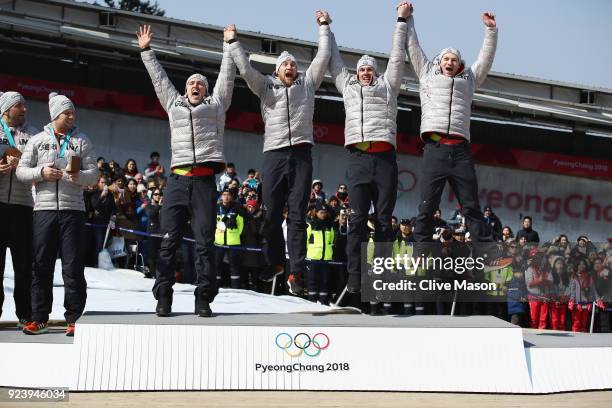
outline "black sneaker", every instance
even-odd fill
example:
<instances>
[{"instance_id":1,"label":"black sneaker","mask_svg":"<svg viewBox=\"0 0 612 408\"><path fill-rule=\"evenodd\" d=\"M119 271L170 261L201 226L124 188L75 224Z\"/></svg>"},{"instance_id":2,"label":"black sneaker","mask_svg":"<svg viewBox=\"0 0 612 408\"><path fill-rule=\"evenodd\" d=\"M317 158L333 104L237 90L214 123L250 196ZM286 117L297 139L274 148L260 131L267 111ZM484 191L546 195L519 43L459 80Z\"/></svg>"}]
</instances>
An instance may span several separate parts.
<instances>
[{"instance_id":1,"label":"black sneaker","mask_svg":"<svg viewBox=\"0 0 612 408\"><path fill-rule=\"evenodd\" d=\"M372 316L377 316L381 315L381 312L379 303L370 303L370 309L369 314Z\"/></svg>"},{"instance_id":2,"label":"black sneaker","mask_svg":"<svg viewBox=\"0 0 612 408\"><path fill-rule=\"evenodd\" d=\"M173 292L172 288L168 287L163 287L158 290L157 304L156 311L157 316L161 317L165 317L170 316L172 303Z\"/></svg>"},{"instance_id":3,"label":"black sneaker","mask_svg":"<svg viewBox=\"0 0 612 408\"><path fill-rule=\"evenodd\" d=\"M403 315L410 316L414 315L415 314L414 305L415 304L409 303L404 303L403 306Z\"/></svg>"},{"instance_id":4,"label":"black sneaker","mask_svg":"<svg viewBox=\"0 0 612 408\"><path fill-rule=\"evenodd\" d=\"M391 315L392 313L392 304L390 303L383 303L381 313L384 315Z\"/></svg>"},{"instance_id":5,"label":"black sneaker","mask_svg":"<svg viewBox=\"0 0 612 408\"><path fill-rule=\"evenodd\" d=\"M212 317L212 311L209 303L202 294L198 293L198 291L196 288L195 295L195 314L201 317Z\"/></svg>"},{"instance_id":6,"label":"black sneaker","mask_svg":"<svg viewBox=\"0 0 612 408\"><path fill-rule=\"evenodd\" d=\"M196 300L196 314L200 317L212 317L212 311L208 302L204 300Z\"/></svg>"}]
</instances>

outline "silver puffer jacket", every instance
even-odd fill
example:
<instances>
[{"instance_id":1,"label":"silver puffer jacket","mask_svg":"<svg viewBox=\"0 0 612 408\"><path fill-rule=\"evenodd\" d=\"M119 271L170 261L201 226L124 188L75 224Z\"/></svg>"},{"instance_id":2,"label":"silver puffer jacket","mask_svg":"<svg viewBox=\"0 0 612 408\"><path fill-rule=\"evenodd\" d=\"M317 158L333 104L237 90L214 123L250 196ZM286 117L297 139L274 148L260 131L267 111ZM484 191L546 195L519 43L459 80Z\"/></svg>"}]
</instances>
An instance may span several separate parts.
<instances>
[{"instance_id":1,"label":"silver puffer jacket","mask_svg":"<svg viewBox=\"0 0 612 408\"><path fill-rule=\"evenodd\" d=\"M20 182L28 184L35 183L36 194L35 198L34 211L47 210L69 210L84 211L83 187L95 184L98 178L98 170L96 162L96 157L92 143L87 136L76 128L72 130L69 143L65 151L64 157L59 157L62 145L65 140L65 135L58 141L53 132L52 127L48 123L43 131L31 138L27 143L16 171L17 178ZM81 158L81 168L77 182L68 181L68 173L64 172L63 178L56 181L44 181L42 173L43 168L49 164L58 169L65 169L71 156L77 156Z\"/></svg>"},{"instance_id":2,"label":"silver puffer jacket","mask_svg":"<svg viewBox=\"0 0 612 408\"><path fill-rule=\"evenodd\" d=\"M303 143L314 144L313 133L313 119L315 100L315 92L322 82L327 68L330 56L330 30L329 25L320 25L319 30L318 52L304 75L300 74L290 87L286 87L276 76L264 75L259 72L250 65L249 60L239 41L234 42L230 46L231 53L240 73L253 93L259 97L261 102L261 114L265 124L264 145L263 152L275 150Z\"/></svg>"},{"instance_id":3,"label":"silver puffer jacket","mask_svg":"<svg viewBox=\"0 0 612 408\"><path fill-rule=\"evenodd\" d=\"M408 17L408 52L410 60L420 83L420 95L422 114L420 135L431 132L460 136L470 140L470 122L472 101L475 90L482 85L492 66L496 50L498 28L485 28L485 35L484 42L476 61L469 69L464 67L453 77L448 77L442 73L439 64L440 55L435 58L433 62L429 61L420 46L414 25L414 17Z\"/></svg>"},{"instance_id":4,"label":"silver puffer jacket","mask_svg":"<svg viewBox=\"0 0 612 408\"><path fill-rule=\"evenodd\" d=\"M405 63L406 29L406 23L398 21L395 26L392 48L386 70L382 75L373 79L372 83L367 86L362 86L355 74L350 73L344 65L334 37L332 43L332 55L330 65L330 70L338 90L343 96L345 108L345 146L362 142L375 141L383 141L396 146L396 139L397 127L396 123L397 111L397 99L400 89Z\"/></svg>"},{"instance_id":5,"label":"silver puffer jacket","mask_svg":"<svg viewBox=\"0 0 612 408\"><path fill-rule=\"evenodd\" d=\"M33 206L33 201L31 183L23 183L18 181L14 170L9 173L0 175L0 202L10 204L21 205L31 207ZM23 153L26 145L30 138L39 133L39 130L32 126L25 124L18 128L10 128L17 149ZM9 140L5 132L3 127L0 127L0 156L4 156L6 149L10 147Z\"/></svg>"},{"instance_id":6,"label":"silver puffer jacket","mask_svg":"<svg viewBox=\"0 0 612 408\"><path fill-rule=\"evenodd\" d=\"M180 94L170 80L161 64L156 59L154 51L150 50L141 52L141 57L150 76L156 93L161 104L168 114L171 133L171 167L208 164L220 169L225 161L223 150L223 140L226 112L230 105L233 91L235 72L235 66L229 53L228 44L224 42L223 47L224 52L219 74L213 91L198 106L192 106L186 96Z\"/></svg>"}]
</instances>

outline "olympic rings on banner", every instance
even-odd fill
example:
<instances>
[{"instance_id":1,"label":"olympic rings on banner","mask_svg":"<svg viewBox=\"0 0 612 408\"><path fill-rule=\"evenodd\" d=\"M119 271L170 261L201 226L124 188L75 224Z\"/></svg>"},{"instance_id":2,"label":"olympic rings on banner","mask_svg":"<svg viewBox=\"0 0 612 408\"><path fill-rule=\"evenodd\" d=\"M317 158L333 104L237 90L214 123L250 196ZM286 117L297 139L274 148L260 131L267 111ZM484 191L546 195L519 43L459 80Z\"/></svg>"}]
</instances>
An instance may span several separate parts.
<instances>
[{"instance_id":1,"label":"olympic rings on banner","mask_svg":"<svg viewBox=\"0 0 612 408\"><path fill-rule=\"evenodd\" d=\"M322 332L316 334L313 336L313 340L314 342L317 337L317 336L321 336L325 337L326 341L326 343L324 347L316 347L320 349L320 350L324 350L328 348L330 344L330 340L328 336L324 333L320 333Z\"/></svg>"},{"instance_id":2,"label":"olympic rings on banner","mask_svg":"<svg viewBox=\"0 0 612 408\"><path fill-rule=\"evenodd\" d=\"M286 349L290 347L293 341L293 338L287 333L283 333L285 332L277 334L275 342L277 346L282 349ZM278 342L279 338L283 335L287 336L288 340L288 342L283 346L281 346Z\"/></svg>"},{"instance_id":3,"label":"olympic rings on banner","mask_svg":"<svg viewBox=\"0 0 612 408\"><path fill-rule=\"evenodd\" d=\"M329 336L321 332L317 333L312 337L306 333L302 332L298 333L294 336L292 336L288 333L282 332L275 337L275 343L277 347L285 351L288 356L293 357L298 357L304 354L310 357L317 357L321 352L329 347L330 343ZM313 347L317 351L312 351Z\"/></svg>"}]
</instances>

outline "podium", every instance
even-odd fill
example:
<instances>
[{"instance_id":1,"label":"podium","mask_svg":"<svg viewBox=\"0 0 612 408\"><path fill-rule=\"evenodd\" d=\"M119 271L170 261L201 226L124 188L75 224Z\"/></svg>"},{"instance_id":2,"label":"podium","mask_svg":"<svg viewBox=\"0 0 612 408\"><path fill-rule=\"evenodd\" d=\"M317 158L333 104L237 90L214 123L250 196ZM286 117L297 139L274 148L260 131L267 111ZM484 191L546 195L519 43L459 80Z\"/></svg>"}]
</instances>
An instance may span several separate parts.
<instances>
[{"instance_id":1,"label":"podium","mask_svg":"<svg viewBox=\"0 0 612 408\"><path fill-rule=\"evenodd\" d=\"M88 312L79 320L73 343L58 334L34 336L16 335L10 338L0 332L0 352L9 359L0 362L0 386L18 386L37 387L63 386L75 391L271 390L458 392L513 393L543 393L612 388L612 335L602 334L546 333L524 332L521 328L491 316L373 316L349 314L221 314L208 319L189 314L178 314L165 318L146 313L116 313ZM46 362L47 370L34 376L25 370L29 359ZM21 362L11 364L12 358Z\"/></svg>"}]
</instances>

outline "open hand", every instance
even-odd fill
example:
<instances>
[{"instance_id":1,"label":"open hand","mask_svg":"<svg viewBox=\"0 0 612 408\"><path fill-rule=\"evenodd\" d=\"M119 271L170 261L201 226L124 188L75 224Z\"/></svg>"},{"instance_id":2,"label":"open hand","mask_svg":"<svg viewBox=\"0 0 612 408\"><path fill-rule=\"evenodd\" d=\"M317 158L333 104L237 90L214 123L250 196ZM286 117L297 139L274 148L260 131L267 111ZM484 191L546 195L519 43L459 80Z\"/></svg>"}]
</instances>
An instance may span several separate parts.
<instances>
[{"instance_id":1,"label":"open hand","mask_svg":"<svg viewBox=\"0 0 612 408\"><path fill-rule=\"evenodd\" d=\"M139 28L139 29L136 34L136 35L138 39L138 44L141 49L144 49L151 46L150 45L153 36L150 25L144 25Z\"/></svg>"}]
</instances>

